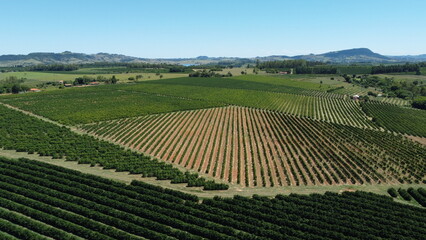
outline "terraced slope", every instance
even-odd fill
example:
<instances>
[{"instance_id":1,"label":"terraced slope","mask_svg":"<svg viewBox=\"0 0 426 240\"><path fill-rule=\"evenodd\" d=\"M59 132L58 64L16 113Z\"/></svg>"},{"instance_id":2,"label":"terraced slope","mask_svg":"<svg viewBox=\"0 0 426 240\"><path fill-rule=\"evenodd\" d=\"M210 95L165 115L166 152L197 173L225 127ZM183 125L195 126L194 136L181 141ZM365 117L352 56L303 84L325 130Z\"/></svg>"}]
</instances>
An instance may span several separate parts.
<instances>
[{"instance_id":1,"label":"terraced slope","mask_svg":"<svg viewBox=\"0 0 426 240\"><path fill-rule=\"evenodd\" d=\"M322 185L376 183L404 183L426 181L426 148L399 136L375 130L364 129L291 116L275 112L242 107L223 107L202 110L188 111L109 121L80 126L84 131L164 160L222 179L247 186L267 186Z\"/></svg>"}]
</instances>

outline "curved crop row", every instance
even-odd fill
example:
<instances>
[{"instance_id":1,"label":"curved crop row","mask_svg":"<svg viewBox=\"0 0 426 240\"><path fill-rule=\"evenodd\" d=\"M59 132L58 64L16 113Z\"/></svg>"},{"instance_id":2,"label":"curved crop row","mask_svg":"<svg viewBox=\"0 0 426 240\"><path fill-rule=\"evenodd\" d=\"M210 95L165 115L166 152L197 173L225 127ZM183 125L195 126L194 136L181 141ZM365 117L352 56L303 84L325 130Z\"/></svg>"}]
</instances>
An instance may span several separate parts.
<instances>
[{"instance_id":1,"label":"curved crop row","mask_svg":"<svg viewBox=\"0 0 426 240\"><path fill-rule=\"evenodd\" d=\"M375 122L380 126L388 130L395 132L417 136L426 137L426 111L417 109L396 106L391 104L381 102L373 101L362 103L361 105L364 112L368 115L372 117L374 122Z\"/></svg>"},{"instance_id":2,"label":"curved crop row","mask_svg":"<svg viewBox=\"0 0 426 240\"><path fill-rule=\"evenodd\" d=\"M141 174L145 177L155 177L162 180L173 180L171 182L188 183L188 186L203 186L207 190L226 189L229 187L224 184L218 184L211 181L207 181L203 178L199 178L197 174L184 173L170 165L139 153L132 152L114 144L104 141L100 141L88 135L80 135L73 132L67 128L58 126L27 115L0 105L0 148L8 150L15 150L21 152L36 153L42 156L51 156L58 159L64 158L68 161L77 161L84 164L99 165L107 169L116 169L116 171L128 171L135 174Z\"/></svg>"},{"instance_id":3,"label":"curved crop row","mask_svg":"<svg viewBox=\"0 0 426 240\"><path fill-rule=\"evenodd\" d=\"M123 120L116 120L80 126L84 131L167 161L234 183L250 186L328 185L340 184L389 183L420 182L426 180L426 149L399 136L375 130L364 129L291 116L269 111L240 107L225 107L175 113L171 113Z\"/></svg>"},{"instance_id":4,"label":"curved crop row","mask_svg":"<svg viewBox=\"0 0 426 240\"><path fill-rule=\"evenodd\" d=\"M255 195L251 198L243 197L206 199L201 202L197 197L135 181L129 185L43 163L25 159L13 160L0 157L0 236L4 239L88 239L101 240L124 239L128 240L147 239L224 239L228 240L239 239L317 239L321 240L332 239L422 239L426 233L426 210L393 202L391 198L363 192L345 193L341 194L327 193L323 195L315 194L307 196L291 194L290 196L279 195L272 199Z\"/></svg>"}]
</instances>

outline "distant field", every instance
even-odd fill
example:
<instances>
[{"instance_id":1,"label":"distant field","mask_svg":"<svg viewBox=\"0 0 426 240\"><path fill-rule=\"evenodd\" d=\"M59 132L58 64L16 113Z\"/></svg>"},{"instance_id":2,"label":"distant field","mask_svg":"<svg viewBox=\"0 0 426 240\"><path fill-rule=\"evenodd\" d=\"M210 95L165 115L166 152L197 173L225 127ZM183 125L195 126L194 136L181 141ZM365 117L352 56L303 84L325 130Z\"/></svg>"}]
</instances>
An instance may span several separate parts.
<instances>
[{"instance_id":1,"label":"distant field","mask_svg":"<svg viewBox=\"0 0 426 240\"><path fill-rule=\"evenodd\" d=\"M361 75L362 74L371 74L372 67L370 66L336 66L339 74L346 74L350 75L355 74Z\"/></svg>"},{"instance_id":2,"label":"distant field","mask_svg":"<svg viewBox=\"0 0 426 240\"><path fill-rule=\"evenodd\" d=\"M388 103L400 106L410 106L410 102L407 100L406 100L399 98L393 97L395 98L379 97L371 97L372 100L380 101L381 102Z\"/></svg>"},{"instance_id":3,"label":"distant field","mask_svg":"<svg viewBox=\"0 0 426 240\"><path fill-rule=\"evenodd\" d=\"M80 126L85 131L175 164L236 184L253 187L258 186L268 187L277 186L321 185L396 183L416 183L426 180L426 149L399 136L374 130L368 130L294 117L264 110L236 107L224 107L148 116L144 117L110 121Z\"/></svg>"},{"instance_id":4,"label":"distant field","mask_svg":"<svg viewBox=\"0 0 426 240\"><path fill-rule=\"evenodd\" d=\"M367 95L368 91L378 92L371 88L364 88L360 86L348 83L344 81L343 77L336 75L316 75L308 74L310 75L298 74L292 75L273 75L276 77L281 78L288 79L299 82L307 82L314 83L320 85L321 81L323 86L321 90L328 90L340 87L344 87L345 88L333 91L333 93L343 94L350 95Z\"/></svg>"},{"instance_id":5,"label":"distant field","mask_svg":"<svg viewBox=\"0 0 426 240\"><path fill-rule=\"evenodd\" d=\"M57 73L35 72L9 72L5 73L0 73L0 80L2 80L9 76L15 76L19 78L24 78L28 79L23 84L34 88L37 84L48 82L57 82L61 80L64 81L73 82L77 77L81 77L87 75L92 77L103 76L109 78L115 75L119 82L129 82L128 77L136 77L136 75L141 75L144 77L137 81L157 80L161 78L154 73L136 73L114 74L98 74L76 73ZM163 73L163 79L170 78L186 77L189 74L173 73Z\"/></svg>"},{"instance_id":6,"label":"distant field","mask_svg":"<svg viewBox=\"0 0 426 240\"><path fill-rule=\"evenodd\" d=\"M317 95L331 88L327 85L322 86L319 84L308 82L296 81L289 79L258 75L243 75L238 77L226 78L195 78L191 77L172 79L166 79L154 82L151 84L175 85L192 86L237 89L243 89L260 91L277 92L310 95Z\"/></svg>"},{"instance_id":7,"label":"distant field","mask_svg":"<svg viewBox=\"0 0 426 240\"><path fill-rule=\"evenodd\" d=\"M379 75L375 75L383 78L388 77L388 78L392 78L396 81L406 81L412 83L410 82L416 81L423 82L421 83L426 84L426 75L414 75L396 74L377 74Z\"/></svg>"}]
</instances>

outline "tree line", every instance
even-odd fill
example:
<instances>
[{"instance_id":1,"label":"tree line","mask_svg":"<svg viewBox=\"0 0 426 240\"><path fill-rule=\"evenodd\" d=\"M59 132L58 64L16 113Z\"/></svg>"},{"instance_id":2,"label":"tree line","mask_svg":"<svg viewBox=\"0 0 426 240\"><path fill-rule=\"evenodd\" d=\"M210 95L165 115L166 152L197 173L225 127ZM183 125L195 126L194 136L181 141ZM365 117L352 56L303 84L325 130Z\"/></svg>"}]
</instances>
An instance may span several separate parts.
<instances>
[{"instance_id":1,"label":"tree line","mask_svg":"<svg viewBox=\"0 0 426 240\"><path fill-rule=\"evenodd\" d=\"M373 66L371 70L371 74L376 74L393 73L412 72L416 72L417 75L420 75L420 64L415 64L405 63L407 64L399 65L385 65Z\"/></svg>"}]
</instances>

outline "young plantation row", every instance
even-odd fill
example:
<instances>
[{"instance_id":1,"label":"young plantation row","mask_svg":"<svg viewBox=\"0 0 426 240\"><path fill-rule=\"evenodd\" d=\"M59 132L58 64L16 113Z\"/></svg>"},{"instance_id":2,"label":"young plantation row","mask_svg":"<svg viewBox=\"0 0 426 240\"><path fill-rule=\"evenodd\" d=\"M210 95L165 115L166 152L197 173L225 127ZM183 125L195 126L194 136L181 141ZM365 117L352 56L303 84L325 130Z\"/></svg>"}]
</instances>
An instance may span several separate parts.
<instances>
[{"instance_id":1,"label":"young plantation row","mask_svg":"<svg viewBox=\"0 0 426 240\"><path fill-rule=\"evenodd\" d=\"M153 156L220 179L247 186L267 186L329 185L342 184L389 183L418 183L426 180L426 148L403 138L389 133L335 124L268 111L242 107L224 107L208 109L188 111L109 121L80 126L84 131Z\"/></svg>"},{"instance_id":2,"label":"young plantation row","mask_svg":"<svg viewBox=\"0 0 426 240\"><path fill-rule=\"evenodd\" d=\"M64 127L60 127L56 125L8 108L4 106L0 106L0 149L13 150L20 152L34 153L43 156L50 156L56 159L64 158L68 161L77 161L84 164L99 165L106 169L114 169L117 171L128 171L135 174L141 174L145 177L155 177L162 180L170 180L174 183L188 183L188 186L203 186L207 190L227 189L229 187L224 184L218 184L199 177L195 174L184 173L170 165L151 158L140 153L136 153L114 144L99 140L87 135L80 135Z\"/></svg>"}]
</instances>

